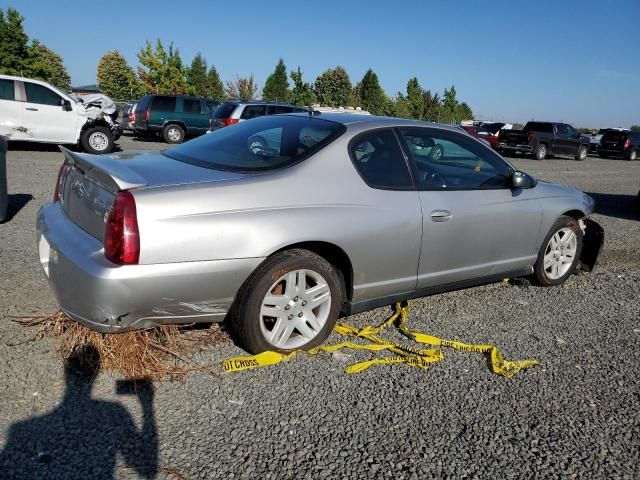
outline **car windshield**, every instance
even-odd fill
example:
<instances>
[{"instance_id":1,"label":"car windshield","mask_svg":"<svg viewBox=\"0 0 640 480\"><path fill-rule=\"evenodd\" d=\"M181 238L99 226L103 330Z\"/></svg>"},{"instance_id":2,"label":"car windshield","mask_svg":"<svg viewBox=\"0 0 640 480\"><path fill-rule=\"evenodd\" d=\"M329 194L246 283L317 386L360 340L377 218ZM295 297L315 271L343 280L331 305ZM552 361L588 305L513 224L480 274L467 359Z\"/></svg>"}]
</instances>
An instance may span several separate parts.
<instances>
[{"instance_id":1,"label":"car windshield","mask_svg":"<svg viewBox=\"0 0 640 480\"><path fill-rule=\"evenodd\" d=\"M217 130L203 136L164 151L164 155L174 159L206 168L237 171L256 171L278 169L298 162L319 150L343 133L347 129L341 124L303 115L281 115L260 117L228 127Z\"/></svg>"}]
</instances>

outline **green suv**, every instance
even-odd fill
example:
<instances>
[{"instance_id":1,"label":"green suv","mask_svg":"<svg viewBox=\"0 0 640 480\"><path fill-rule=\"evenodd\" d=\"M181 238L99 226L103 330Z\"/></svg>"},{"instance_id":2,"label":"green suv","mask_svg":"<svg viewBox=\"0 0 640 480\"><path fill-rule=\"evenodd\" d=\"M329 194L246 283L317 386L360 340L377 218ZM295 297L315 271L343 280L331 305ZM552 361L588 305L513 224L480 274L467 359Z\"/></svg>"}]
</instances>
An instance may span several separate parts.
<instances>
[{"instance_id":1,"label":"green suv","mask_svg":"<svg viewBox=\"0 0 640 480\"><path fill-rule=\"evenodd\" d=\"M182 142L186 135L196 135L205 133L209 128L209 113L220 103L213 100L198 97L165 95L145 95L140 99L135 109L135 132L140 135L160 134L167 143L177 144Z\"/></svg>"}]
</instances>

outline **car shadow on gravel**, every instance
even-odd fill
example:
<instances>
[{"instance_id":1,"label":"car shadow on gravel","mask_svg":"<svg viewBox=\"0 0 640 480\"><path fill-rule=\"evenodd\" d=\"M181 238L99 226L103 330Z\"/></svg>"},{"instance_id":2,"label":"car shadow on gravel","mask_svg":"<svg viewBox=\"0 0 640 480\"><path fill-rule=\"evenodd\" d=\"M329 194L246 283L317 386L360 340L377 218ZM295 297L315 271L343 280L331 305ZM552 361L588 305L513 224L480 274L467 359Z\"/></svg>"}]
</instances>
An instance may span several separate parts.
<instances>
[{"instance_id":1,"label":"car shadow on gravel","mask_svg":"<svg viewBox=\"0 0 640 480\"><path fill-rule=\"evenodd\" d=\"M91 398L91 392L100 364L99 354L94 347L86 347L76 351L65 363L66 390L62 402L48 414L15 423L9 429L5 448L0 454L0 470L3 479L51 478L80 479L113 479L116 473L116 458L120 456L128 469L143 478L154 479L158 472L158 440L153 406L154 390L152 384L146 380L116 382L116 394L137 396L142 408L142 427L140 431L128 411L121 403L99 400Z\"/></svg>"},{"instance_id":2,"label":"car shadow on gravel","mask_svg":"<svg viewBox=\"0 0 640 480\"><path fill-rule=\"evenodd\" d=\"M629 195L589 192L585 192L594 199L596 203L595 208L595 213L616 218L631 220L640 220L640 208L638 196Z\"/></svg>"},{"instance_id":3,"label":"car shadow on gravel","mask_svg":"<svg viewBox=\"0 0 640 480\"><path fill-rule=\"evenodd\" d=\"M0 221L0 224L5 224L12 220L12 218L34 198L31 194L17 193L19 194L8 194L8 204L6 218L2 221Z\"/></svg>"}]
</instances>

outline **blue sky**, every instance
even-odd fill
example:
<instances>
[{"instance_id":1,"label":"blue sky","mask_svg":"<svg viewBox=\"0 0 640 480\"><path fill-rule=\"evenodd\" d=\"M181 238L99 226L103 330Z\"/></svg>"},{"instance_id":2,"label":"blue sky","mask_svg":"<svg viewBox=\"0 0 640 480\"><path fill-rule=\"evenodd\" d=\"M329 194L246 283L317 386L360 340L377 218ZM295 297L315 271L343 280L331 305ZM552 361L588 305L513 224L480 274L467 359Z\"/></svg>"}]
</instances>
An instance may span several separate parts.
<instances>
[{"instance_id":1,"label":"blue sky","mask_svg":"<svg viewBox=\"0 0 640 480\"><path fill-rule=\"evenodd\" d=\"M75 85L94 83L97 61L108 50L119 49L134 67L137 63L136 53L146 40L174 41L186 63L199 51L217 68L223 79L254 73L260 86L282 56L290 70L300 65L308 82L327 68L343 64L355 84L371 66L388 94L404 91L409 77L417 76L422 86L438 92L454 84L460 101L468 101L478 118L522 122L532 118L567 121L579 127L629 126L640 122L640 1L510 1L503 0L467 1L334 1L245 1L225 2L203 1L168 2L139 0L102 2L94 15L91 11L92 1L0 0L0 8L16 7L26 19L25 26L29 37L38 39L62 55Z\"/></svg>"}]
</instances>

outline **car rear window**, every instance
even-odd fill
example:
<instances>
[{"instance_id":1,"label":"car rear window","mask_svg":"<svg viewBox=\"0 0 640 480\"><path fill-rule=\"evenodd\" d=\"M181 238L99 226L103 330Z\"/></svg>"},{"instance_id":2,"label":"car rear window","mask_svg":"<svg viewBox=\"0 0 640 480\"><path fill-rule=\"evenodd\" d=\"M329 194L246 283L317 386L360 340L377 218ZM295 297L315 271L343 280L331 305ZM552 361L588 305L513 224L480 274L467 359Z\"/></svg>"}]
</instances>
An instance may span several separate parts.
<instances>
[{"instance_id":1,"label":"car rear window","mask_svg":"<svg viewBox=\"0 0 640 480\"><path fill-rule=\"evenodd\" d=\"M151 106L150 111L173 112L175 111L176 103L176 97L162 96L156 96L153 100Z\"/></svg>"},{"instance_id":2,"label":"car rear window","mask_svg":"<svg viewBox=\"0 0 640 480\"><path fill-rule=\"evenodd\" d=\"M483 127L489 132L493 135L496 135L499 130L506 124L502 123L497 122L499 123L488 123L482 124L482 128Z\"/></svg>"},{"instance_id":3,"label":"car rear window","mask_svg":"<svg viewBox=\"0 0 640 480\"><path fill-rule=\"evenodd\" d=\"M148 107L150 102L153 97L150 95L144 95L136 105L135 111L143 111L147 110Z\"/></svg>"},{"instance_id":4,"label":"car rear window","mask_svg":"<svg viewBox=\"0 0 640 480\"><path fill-rule=\"evenodd\" d=\"M343 133L346 129L342 124L305 116L263 116L247 122L221 129L164 151L163 154L174 159L206 168L236 171L258 171L278 169L297 163L321 149Z\"/></svg>"},{"instance_id":5,"label":"car rear window","mask_svg":"<svg viewBox=\"0 0 640 480\"><path fill-rule=\"evenodd\" d=\"M213 117L217 119L224 119L229 118L233 111L237 107L237 103L228 102L224 102L215 109L213 113Z\"/></svg>"},{"instance_id":6,"label":"car rear window","mask_svg":"<svg viewBox=\"0 0 640 480\"><path fill-rule=\"evenodd\" d=\"M618 142L626 140L627 136L627 132L621 131L611 130L607 130L603 135L603 140L608 141L613 141Z\"/></svg>"},{"instance_id":7,"label":"car rear window","mask_svg":"<svg viewBox=\"0 0 640 480\"><path fill-rule=\"evenodd\" d=\"M534 132L538 132L553 133L553 127L551 123L545 122L528 122L525 126L523 131L526 132L532 131Z\"/></svg>"}]
</instances>

